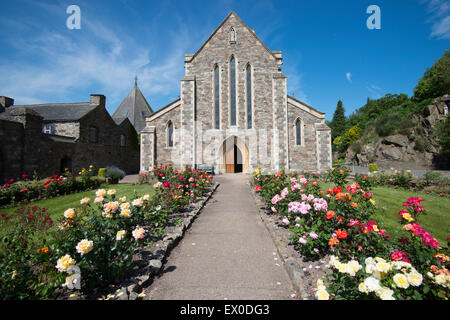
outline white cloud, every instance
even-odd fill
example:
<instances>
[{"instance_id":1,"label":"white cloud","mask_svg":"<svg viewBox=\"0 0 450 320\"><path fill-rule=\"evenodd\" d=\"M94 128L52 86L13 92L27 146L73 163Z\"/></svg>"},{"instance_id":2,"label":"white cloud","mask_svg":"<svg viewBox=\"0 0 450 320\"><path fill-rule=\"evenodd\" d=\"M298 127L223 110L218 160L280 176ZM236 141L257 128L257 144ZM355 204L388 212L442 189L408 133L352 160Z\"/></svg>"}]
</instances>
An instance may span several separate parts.
<instances>
[{"instance_id":1,"label":"white cloud","mask_svg":"<svg viewBox=\"0 0 450 320\"><path fill-rule=\"evenodd\" d=\"M428 22L431 23L431 32L430 36L440 39L450 39L450 3L446 0L429 0L428 3L428 11L431 16Z\"/></svg>"},{"instance_id":2,"label":"white cloud","mask_svg":"<svg viewBox=\"0 0 450 320\"><path fill-rule=\"evenodd\" d=\"M382 97L381 90L382 92L382 89L374 84L368 83L367 85L366 83L366 88L372 96L372 98L378 99Z\"/></svg>"},{"instance_id":3,"label":"white cloud","mask_svg":"<svg viewBox=\"0 0 450 320\"><path fill-rule=\"evenodd\" d=\"M1 94L14 98L16 104L23 104L45 102L64 102L73 101L74 92L85 92L81 101L88 101L90 93L101 93L106 96L108 108L112 113L131 88L135 74L139 76L139 85L154 109L162 106L152 104L152 96L159 95L166 96L168 100L179 95L179 81L184 74L183 64L184 52L190 39L184 30L172 35L164 45L164 52L152 48L148 43L133 39L124 34L116 34L112 29L97 21L84 20L82 25L83 35L74 33L78 31L61 31L57 32L45 30L12 44L18 55L26 55L33 51L33 56L17 62L12 55L9 61L5 60L0 62L0 69L9 76L0 78Z\"/></svg>"},{"instance_id":4,"label":"white cloud","mask_svg":"<svg viewBox=\"0 0 450 320\"><path fill-rule=\"evenodd\" d=\"M352 83L352 78L351 80L352 74L349 72L346 73L346 79L350 82L348 83Z\"/></svg>"}]
</instances>

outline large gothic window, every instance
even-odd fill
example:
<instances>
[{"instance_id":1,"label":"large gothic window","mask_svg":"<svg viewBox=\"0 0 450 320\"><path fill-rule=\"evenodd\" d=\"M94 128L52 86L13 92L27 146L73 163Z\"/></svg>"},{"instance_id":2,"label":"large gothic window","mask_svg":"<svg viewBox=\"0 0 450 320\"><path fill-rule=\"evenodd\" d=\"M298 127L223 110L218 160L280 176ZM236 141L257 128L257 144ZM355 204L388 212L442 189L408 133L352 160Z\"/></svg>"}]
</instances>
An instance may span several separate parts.
<instances>
[{"instance_id":1,"label":"large gothic window","mask_svg":"<svg viewBox=\"0 0 450 320\"><path fill-rule=\"evenodd\" d=\"M215 129L219 129L220 127L220 95L219 72L219 68L216 64L214 71L214 115Z\"/></svg>"},{"instance_id":2,"label":"large gothic window","mask_svg":"<svg viewBox=\"0 0 450 320\"><path fill-rule=\"evenodd\" d=\"M247 125L248 129L252 129L252 92L251 79L252 75L251 70L251 66L247 65L246 71L247 93Z\"/></svg>"},{"instance_id":3,"label":"large gothic window","mask_svg":"<svg viewBox=\"0 0 450 320\"><path fill-rule=\"evenodd\" d=\"M234 58L233 56L230 60L230 123L232 126L236 125L236 63Z\"/></svg>"},{"instance_id":4,"label":"large gothic window","mask_svg":"<svg viewBox=\"0 0 450 320\"><path fill-rule=\"evenodd\" d=\"M173 125L172 121L169 121L167 125L167 146L169 147L173 147Z\"/></svg>"}]
</instances>

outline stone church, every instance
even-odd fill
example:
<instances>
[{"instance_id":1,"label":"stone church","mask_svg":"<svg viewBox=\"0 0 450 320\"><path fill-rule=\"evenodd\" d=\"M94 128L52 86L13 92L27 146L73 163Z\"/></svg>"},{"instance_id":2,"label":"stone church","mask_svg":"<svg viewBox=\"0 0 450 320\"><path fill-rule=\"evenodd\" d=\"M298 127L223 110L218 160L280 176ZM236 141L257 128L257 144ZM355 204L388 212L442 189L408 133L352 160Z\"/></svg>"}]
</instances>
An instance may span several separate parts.
<instances>
[{"instance_id":1,"label":"stone church","mask_svg":"<svg viewBox=\"0 0 450 320\"><path fill-rule=\"evenodd\" d=\"M250 172L257 168L270 168L274 170L298 171L302 170L323 171L331 168L331 140L330 129L325 123L325 114L287 94L287 78L282 71L282 51L271 51L257 36L235 13L231 12L194 55L186 53L184 63L185 75L181 80L180 97L146 118L146 125L141 132L141 173L158 163L171 163L176 167L207 165L214 166L215 173Z\"/></svg>"}]
</instances>

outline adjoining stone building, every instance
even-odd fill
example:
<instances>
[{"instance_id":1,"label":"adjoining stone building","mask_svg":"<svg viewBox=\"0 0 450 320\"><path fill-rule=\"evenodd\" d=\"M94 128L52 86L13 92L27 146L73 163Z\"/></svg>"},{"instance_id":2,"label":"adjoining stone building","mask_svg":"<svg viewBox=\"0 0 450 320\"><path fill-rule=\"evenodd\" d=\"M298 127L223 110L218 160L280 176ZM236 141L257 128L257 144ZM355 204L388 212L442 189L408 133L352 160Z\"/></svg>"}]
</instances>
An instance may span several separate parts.
<instances>
[{"instance_id":1,"label":"adjoining stone building","mask_svg":"<svg viewBox=\"0 0 450 320\"><path fill-rule=\"evenodd\" d=\"M287 94L287 78L282 71L282 51L270 51L256 35L254 31L248 28L235 13L231 12L195 54L186 54L184 63L185 75L181 80L180 97L146 118L146 126L141 133L141 171L146 171L156 163L173 163L175 167L206 165L214 165L216 173L233 172L249 172L260 167L269 167L274 169L322 171L331 168L331 140L330 129L325 123L325 114Z\"/></svg>"},{"instance_id":2,"label":"adjoining stone building","mask_svg":"<svg viewBox=\"0 0 450 320\"><path fill-rule=\"evenodd\" d=\"M92 94L89 102L71 103L54 103L30 105L14 105L14 100L7 97L0 96L0 185L5 179L16 178L25 173L31 176L35 169L41 177L61 172L66 168L75 173L92 164L97 168L109 166L116 166L129 173L137 173L139 169L139 149L136 130L127 118L114 121L105 107L105 96Z\"/></svg>"}]
</instances>

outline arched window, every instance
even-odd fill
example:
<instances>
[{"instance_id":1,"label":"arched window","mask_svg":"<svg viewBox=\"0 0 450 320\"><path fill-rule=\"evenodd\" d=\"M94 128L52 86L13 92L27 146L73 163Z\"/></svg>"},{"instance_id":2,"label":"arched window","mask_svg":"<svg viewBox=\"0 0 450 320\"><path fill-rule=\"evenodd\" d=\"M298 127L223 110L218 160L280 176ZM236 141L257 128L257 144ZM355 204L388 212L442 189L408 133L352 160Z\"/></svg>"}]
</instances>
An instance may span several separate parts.
<instances>
[{"instance_id":1,"label":"arched window","mask_svg":"<svg viewBox=\"0 0 450 320\"><path fill-rule=\"evenodd\" d=\"M220 85L219 80L220 82L219 76L220 76L219 72L219 67L217 64L214 69L214 115L215 129L220 129Z\"/></svg>"},{"instance_id":2,"label":"arched window","mask_svg":"<svg viewBox=\"0 0 450 320\"><path fill-rule=\"evenodd\" d=\"M295 137L296 145L298 145L298 146L302 145L302 122L300 118L297 118L295 121Z\"/></svg>"},{"instance_id":3,"label":"arched window","mask_svg":"<svg viewBox=\"0 0 450 320\"><path fill-rule=\"evenodd\" d=\"M168 124L167 125L167 146L169 147L173 147L173 125L172 121L169 120Z\"/></svg>"},{"instance_id":4,"label":"arched window","mask_svg":"<svg viewBox=\"0 0 450 320\"><path fill-rule=\"evenodd\" d=\"M248 129L252 129L252 82L251 84L252 76L251 67L249 63L246 68L246 72L247 94L247 125Z\"/></svg>"},{"instance_id":5,"label":"arched window","mask_svg":"<svg viewBox=\"0 0 450 320\"><path fill-rule=\"evenodd\" d=\"M125 147L126 145L126 136L122 134L120 136L120 145L121 147Z\"/></svg>"},{"instance_id":6,"label":"arched window","mask_svg":"<svg viewBox=\"0 0 450 320\"><path fill-rule=\"evenodd\" d=\"M234 57L231 57L230 62L230 123L232 126L236 125L236 63Z\"/></svg>"}]
</instances>

